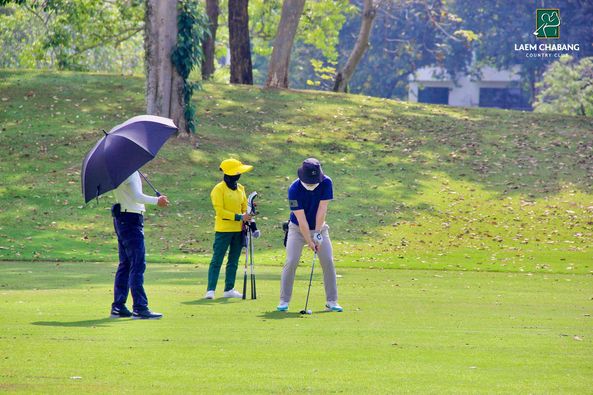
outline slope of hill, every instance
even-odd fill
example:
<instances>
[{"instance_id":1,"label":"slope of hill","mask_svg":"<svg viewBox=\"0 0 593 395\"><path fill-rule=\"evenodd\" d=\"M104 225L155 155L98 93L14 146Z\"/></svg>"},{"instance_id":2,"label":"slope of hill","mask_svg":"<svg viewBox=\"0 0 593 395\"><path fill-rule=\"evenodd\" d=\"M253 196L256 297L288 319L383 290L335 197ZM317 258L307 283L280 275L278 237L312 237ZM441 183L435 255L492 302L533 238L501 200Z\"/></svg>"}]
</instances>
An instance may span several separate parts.
<instances>
[{"instance_id":1,"label":"slope of hill","mask_svg":"<svg viewBox=\"0 0 593 395\"><path fill-rule=\"evenodd\" d=\"M240 179L249 191L257 190L261 196L258 223L264 234L256 246L256 264L283 264L281 222L287 218L286 191L302 159L317 156L335 183L335 201L330 205L329 220L338 266L514 271L593 272L593 193L593 143L591 119L486 109L472 109L429 106L361 96L308 91L267 91L256 87L207 84L196 96L199 115L196 147L184 140L171 139L145 170L151 179L174 203L168 210L151 209L145 219L149 261L174 261L205 265L209 262L213 232L213 216L209 198L210 189L220 178L219 161L231 155L255 166L255 170ZM80 165L85 154L103 133L126 118L143 113L143 82L142 78L78 73L0 72L0 260L116 261L116 247L109 215L110 195L85 206L80 193Z\"/></svg>"}]
</instances>

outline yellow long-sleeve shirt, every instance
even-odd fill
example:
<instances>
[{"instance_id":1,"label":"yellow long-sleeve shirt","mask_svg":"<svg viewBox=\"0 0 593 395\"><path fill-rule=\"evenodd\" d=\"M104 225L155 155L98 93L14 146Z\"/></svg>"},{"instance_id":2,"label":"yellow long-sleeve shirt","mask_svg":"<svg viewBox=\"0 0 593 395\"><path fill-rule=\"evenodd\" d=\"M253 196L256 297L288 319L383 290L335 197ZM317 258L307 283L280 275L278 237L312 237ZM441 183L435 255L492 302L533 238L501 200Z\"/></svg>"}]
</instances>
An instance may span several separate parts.
<instances>
[{"instance_id":1,"label":"yellow long-sleeve shirt","mask_svg":"<svg viewBox=\"0 0 593 395\"><path fill-rule=\"evenodd\" d=\"M247 211L247 199L244 188L240 183L236 190L229 189L224 181L217 184L211 191L211 198L215 213L215 232L240 232L242 229L242 220L236 220L236 215L241 215Z\"/></svg>"}]
</instances>

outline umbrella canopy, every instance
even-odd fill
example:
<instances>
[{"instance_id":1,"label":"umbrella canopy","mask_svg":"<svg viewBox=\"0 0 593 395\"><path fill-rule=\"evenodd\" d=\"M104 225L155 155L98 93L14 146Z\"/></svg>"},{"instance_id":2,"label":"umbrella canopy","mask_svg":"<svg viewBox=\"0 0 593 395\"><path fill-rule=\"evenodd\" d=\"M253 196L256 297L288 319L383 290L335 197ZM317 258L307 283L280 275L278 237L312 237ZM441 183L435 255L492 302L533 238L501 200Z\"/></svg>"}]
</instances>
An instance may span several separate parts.
<instances>
[{"instance_id":1,"label":"umbrella canopy","mask_svg":"<svg viewBox=\"0 0 593 395\"><path fill-rule=\"evenodd\" d=\"M86 202L116 188L132 174L156 156L162 146L173 133L178 129L171 119L150 115L140 115L132 118L121 124L116 126L99 141L88 153L83 161L81 174L82 192Z\"/></svg>"}]
</instances>

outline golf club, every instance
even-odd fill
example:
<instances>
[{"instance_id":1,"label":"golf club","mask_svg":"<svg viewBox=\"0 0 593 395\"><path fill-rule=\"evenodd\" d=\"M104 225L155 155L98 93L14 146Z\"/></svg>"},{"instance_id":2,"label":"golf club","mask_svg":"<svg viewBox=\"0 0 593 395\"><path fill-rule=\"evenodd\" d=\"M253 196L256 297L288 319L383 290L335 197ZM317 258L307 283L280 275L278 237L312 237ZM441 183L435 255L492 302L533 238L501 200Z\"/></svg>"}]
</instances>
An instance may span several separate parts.
<instances>
[{"instance_id":1,"label":"golf club","mask_svg":"<svg viewBox=\"0 0 593 395\"><path fill-rule=\"evenodd\" d=\"M247 271L249 255L248 242L249 235L249 231L248 227L244 227L245 236L244 234L243 237L243 247L244 245L246 251L245 254L244 276L244 278L242 295L242 299L245 300L246 298L246 293L247 275Z\"/></svg>"},{"instance_id":2,"label":"golf club","mask_svg":"<svg viewBox=\"0 0 593 395\"><path fill-rule=\"evenodd\" d=\"M300 311L300 314L304 315L305 314L311 315L312 314L312 310L307 310L308 305L308 301L310 293L311 284L312 282L312 278L314 270L315 262L317 256L317 252L314 252L314 253L311 270L309 283L305 307L304 309Z\"/></svg>"},{"instance_id":3,"label":"golf club","mask_svg":"<svg viewBox=\"0 0 593 395\"><path fill-rule=\"evenodd\" d=\"M250 253L249 252L250 262L250 268L251 290L251 299L257 299L256 292L256 281L254 269L254 262L253 258L254 252L253 239L253 235L250 227L248 231L249 233L249 240L248 238L249 243Z\"/></svg>"},{"instance_id":4,"label":"golf club","mask_svg":"<svg viewBox=\"0 0 593 395\"><path fill-rule=\"evenodd\" d=\"M247 249L249 252L250 272L251 290L251 299L257 299L256 290L256 279L254 269L254 245L253 239L260 237L260 232L257 228L255 220L253 218L246 224L247 240ZM255 199L259 194L255 191L248 196L247 209L247 213L253 216L258 215L257 207L257 203L255 203ZM244 286L243 298L245 298L246 288L246 269L245 267Z\"/></svg>"}]
</instances>

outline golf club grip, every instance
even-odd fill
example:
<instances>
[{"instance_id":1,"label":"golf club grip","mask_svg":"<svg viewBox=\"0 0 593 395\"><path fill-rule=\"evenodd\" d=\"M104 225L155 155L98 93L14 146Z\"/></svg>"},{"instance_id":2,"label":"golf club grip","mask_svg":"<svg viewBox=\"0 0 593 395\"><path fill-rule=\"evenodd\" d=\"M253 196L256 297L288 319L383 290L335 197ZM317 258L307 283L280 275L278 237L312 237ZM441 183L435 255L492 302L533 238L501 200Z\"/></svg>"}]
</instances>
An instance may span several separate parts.
<instances>
[{"instance_id":1,"label":"golf club grip","mask_svg":"<svg viewBox=\"0 0 593 395\"><path fill-rule=\"evenodd\" d=\"M246 288L247 278L247 274L245 271L244 275L243 290L242 295L242 299L246 299Z\"/></svg>"},{"instance_id":2,"label":"golf club grip","mask_svg":"<svg viewBox=\"0 0 593 395\"><path fill-rule=\"evenodd\" d=\"M256 289L255 274L252 273L251 276L251 298L253 299L257 299L256 293Z\"/></svg>"}]
</instances>

